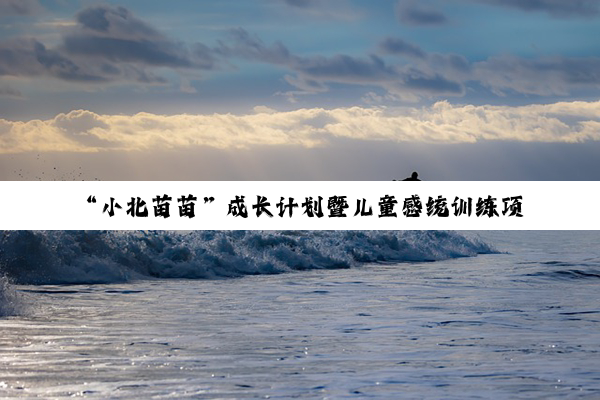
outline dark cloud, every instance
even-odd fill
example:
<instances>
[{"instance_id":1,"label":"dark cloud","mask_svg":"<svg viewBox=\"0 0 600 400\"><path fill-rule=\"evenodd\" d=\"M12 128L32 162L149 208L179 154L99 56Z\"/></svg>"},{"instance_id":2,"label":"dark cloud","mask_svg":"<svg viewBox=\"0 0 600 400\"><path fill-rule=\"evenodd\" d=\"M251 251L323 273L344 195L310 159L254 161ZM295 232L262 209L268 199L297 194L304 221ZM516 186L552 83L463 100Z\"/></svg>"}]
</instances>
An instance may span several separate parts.
<instances>
[{"instance_id":1,"label":"dark cloud","mask_svg":"<svg viewBox=\"0 0 600 400\"><path fill-rule=\"evenodd\" d=\"M447 20L446 16L441 12L431 7L426 6L411 0L401 0L396 7L396 11L397 17L401 23L416 26L432 26L445 24Z\"/></svg>"},{"instance_id":2,"label":"dark cloud","mask_svg":"<svg viewBox=\"0 0 600 400\"><path fill-rule=\"evenodd\" d=\"M228 57L240 57L272 64L281 65L289 65L296 62L298 58L291 55L290 51L281 43L277 42L270 46L265 45L263 41L256 35L252 35L242 28L231 30L229 40L226 44L222 43L218 50L221 55Z\"/></svg>"},{"instance_id":3,"label":"dark cloud","mask_svg":"<svg viewBox=\"0 0 600 400\"><path fill-rule=\"evenodd\" d=\"M164 39L163 35L150 25L137 18L127 9L123 7L114 7L102 5L89 7L80 11L76 15L76 19L82 28L99 33L117 37L133 39L135 38L142 39Z\"/></svg>"},{"instance_id":4,"label":"dark cloud","mask_svg":"<svg viewBox=\"0 0 600 400\"><path fill-rule=\"evenodd\" d=\"M340 54L328 57L322 56L315 56L303 57L294 54L282 44L278 42L269 46L256 36L250 34L241 28L232 32L232 43L222 44L221 52L228 57L240 57L252 60L286 67L297 73L296 77L287 76L286 81L302 91L312 93L322 92L327 89L327 83L339 83L382 87L387 90L402 97L408 97L414 100L416 96L455 95L465 92L462 84L429 68L425 68L421 70L388 64L381 58L375 55L371 55L364 57L358 57ZM418 47L405 42L405 47L417 51ZM422 57L428 57L426 53L422 52ZM396 42L392 38L389 42Z\"/></svg>"},{"instance_id":5,"label":"dark cloud","mask_svg":"<svg viewBox=\"0 0 600 400\"><path fill-rule=\"evenodd\" d=\"M401 39L388 37L383 40L380 44L380 49L383 53L387 54L405 56L413 58L424 59L428 56L419 46L407 42Z\"/></svg>"},{"instance_id":6,"label":"dark cloud","mask_svg":"<svg viewBox=\"0 0 600 400\"><path fill-rule=\"evenodd\" d=\"M429 87L432 93L441 93L458 95L464 93L463 86L469 82L475 82L489 88L497 95L504 96L507 90L523 94L544 96L555 95L568 95L574 91L600 87L600 58L596 57L579 58L559 57L550 57L531 59L507 55L491 57L483 61L471 63L463 56L455 54L428 53L416 45L397 38L386 38L379 45L379 50L387 54L404 55L411 58L412 64L405 67L405 77L402 82L402 88L409 91L418 90L425 93Z\"/></svg>"},{"instance_id":7,"label":"dark cloud","mask_svg":"<svg viewBox=\"0 0 600 400\"><path fill-rule=\"evenodd\" d=\"M15 15L32 15L37 13L42 10L40 3L36 0L0 0L0 17L4 16Z\"/></svg>"},{"instance_id":8,"label":"dark cloud","mask_svg":"<svg viewBox=\"0 0 600 400\"><path fill-rule=\"evenodd\" d=\"M112 62L138 63L150 66L158 66L178 68L192 68L195 64L188 51L181 46L173 45L169 43L153 42L145 40L139 41L134 41L116 38L93 36L72 35L72 36L65 37L64 44L66 51L70 54L88 57L97 57ZM213 66L213 63L204 63L203 65Z\"/></svg>"},{"instance_id":9,"label":"dark cloud","mask_svg":"<svg viewBox=\"0 0 600 400\"><path fill-rule=\"evenodd\" d=\"M216 63L213 52L205 46L200 44L192 51L185 44L173 41L145 22L137 18L128 10L122 7L96 6L84 9L75 16L79 25L65 36L63 46L66 52L70 54L90 58L96 58L115 63L134 63L154 67L186 68L207 70L215 68Z\"/></svg>"},{"instance_id":10,"label":"dark cloud","mask_svg":"<svg viewBox=\"0 0 600 400\"><path fill-rule=\"evenodd\" d=\"M528 59L512 56L498 56L474 64L474 78L500 95L503 95L505 90L512 90L519 93L541 95L566 95L575 89L600 88L600 57L580 58L552 57L537 59Z\"/></svg>"},{"instance_id":11,"label":"dark cloud","mask_svg":"<svg viewBox=\"0 0 600 400\"><path fill-rule=\"evenodd\" d=\"M83 9L76 14L77 26L64 32L61 44L53 48L48 48L38 40L31 38L13 38L0 42L0 76L24 76L31 77L40 76L51 77L71 82L100 83L121 81L145 84L164 84L168 81L154 72L154 67L166 67L185 72L205 71L218 68L217 51L201 43L190 46L170 39L152 26L137 18L128 10L122 7L94 6Z\"/></svg>"},{"instance_id":12,"label":"dark cloud","mask_svg":"<svg viewBox=\"0 0 600 400\"><path fill-rule=\"evenodd\" d=\"M459 54L430 53L417 45L399 38L387 37L379 43L377 54L359 56L343 54L306 56L295 54L281 42L265 43L261 38L242 29L235 29L214 48L201 43L189 44L176 41L146 22L138 18L125 8L102 5L87 7L76 14L76 25L64 31L59 45L51 48L32 38L14 38L0 41L0 76L35 77L50 77L66 81L88 83L133 82L145 85L168 83L166 79L158 74L159 68L168 68L178 73L183 81L200 72L214 70L237 58L279 66L290 72L283 78L296 89L292 94L320 93L327 91L332 84L360 85L374 89L381 88L394 97L413 101L423 97L458 96L465 94L465 86L473 82L488 88L498 95L503 95L505 91L539 95L565 95L576 89L600 88L600 59L592 57L584 58L561 57L530 59L509 56L493 57L473 64ZM597 2L578 0L562 6L552 0L522 1L520 8L550 11L550 5L554 5L554 10L593 10ZM410 10L427 11L424 7L410 1L398 3L399 12ZM468 0L514 7L510 0ZM19 96L18 91L12 93L0 87L0 95ZM383 58L382 54L400 56L404 59ZM295 7L308 6L308 2L299 1ZM5 1L0 4L6 6L13 3ZM426 23L427 18L422 18L420 23Z\"/></svg>"},{"instance_id":13,"label":"dark cloud","mask_svg":"<svg viewBox=\"0 0 600 400\"><path fill-rule=\"evenodd\" d=\"M22 98L23 96L21 92L7 85L4 85L0 84L0 96L12 97L17 98Z\"/></svg>"},{"instance_id":14,"label":"dark cloud","mask_svg":"<svg viewBox=\"0 0 600 400\"><path fill-rule=\"evenodd\" d=\"M0 42L0 76L49 76L69 81L88 82L103 82L107 80L104 77L77 63L60 52L52 49L47 49L45 45L34 39L22 39L18 38Z\"/></svg>"},{"instance_id":15,"label":"dark cloud","mask_svg":"<svg viewBox=\"0 0 600 400\"><path fill-rule=\"evenodd\" d=\"M600 0L473 0L481 3L514 8L530 12L545 12L556 17L566 17L579 16L588 17L597 16L600 11Z\"/></svg>"},{"instance_id":16,"label":"dark cloud","mask_svg":"<svg viewBox=\"0 0 600 400\"><path fill-rule=\"evenodd\" d=\"M328 80L332 81L354 83L374 83L399 79L398 73L393 67L386 65L382 59L374 55L372 55L367 58L359 58L346 55L336 55L331 57L322 57L322 56L303 58L299 59L294 68L298 71L314 79Z\"/></svg>"},{"instance_id":17,"label":"dark cloud","mask_svg":"<svg viewBox=\"0 0 600 400\"><path fill-rule=\"evenodd\" d=\"M309 6L313 3L313 0L284 0L286 4L287 4L294 7L305 8Z\"/></svg>"},{"instance_id":18,"label":"dark cloud","mask_svg":"<svg viewBox=\"0 0 600 400\"><path fill-rule=\"evenodd\" d=\"M594 17L600 15L600 0L462 0L473 2L517 9L528 12L545 12L555 17L561 18L576 17ZM447 23L448 19L443 12L421 1L411 0L397 0L396 14L399 21L405 24L414 26L441 25ZM319 5L317 1L313 0L283 0L283 2L292 7L300 9L305 9L314 8Z\"/></svg>"},{"instance_id":19,"label":"dark cloud","mask_svg":"<svg viewBox=\"0 0 600 400\"><path fill-rule=\"evenodd\" d=\"M412 59L414 63L418 65L422 68L427 69L450 76L461 77L470 72L471 66L468 60L463 56L455 54L450 54L428 53L415 44L411 43L399 38L388 37L381 41L379 45L380 52L387 54L401 56L405 56Z\"/></svg>"},{"instance_id":20,"label":"dark cloud","mask_svg":"<svg viewBox=\"0 0 600 400\"><path fill-rule=\"evenodd\" d=\"M305 81L319 81L331 79L345 81L350 80L354 81L375 80L379 77L386 76L394 76L394 71L390 70L381 59L375 56L368 58L358 58L345 55L337 55L330 57L317 56L309 57L301 57L293 54L279 41L268 47L257 35L251 35L243 29L237 29L232 32L232 43L223 45L222 52L229 57L240 57L256 61L272 64L286 66L306 76Z\"/></svg>"},{"instance_id":21,"label":"dark cloud","mask_svg":"<svg viewBox=\"0 0 600 400\"><path fill-rule=\"evenodd\" d=\"M284 4L294 11L301 15L332 20L336 20L353 21L362 18L365 14L363 9L359 8L350 0L273 0Z\"/></svg>"},{"instance_id":22,"label":"dark cloud","mask_svg":"<svg viewBox=\"0 0 600 400\"><path fill-rule=\"evenodd\" d=\"M408 75L403 83L403 87L417 93L424 94L429 94L433 96L438 96L443 94L448 95L454 95L456 96L464 94L464 86L460 83L448 79L440 74L436 74L432 76L423 75L421 72L413 75Z\"/></svg>"},{"instance_id":23,"label":"dark cloud","mask_svg":"<svg viewBox=\"0 0 600 400\"><path fill-rule=\"evenodd\" d=\"M104 83L122 80L147 84L165 84L166 80L136 65L120 64L120 65L100 60L92 61L84 58L71 56L60 49L50 49L40 42L34 39L17 38L0 42L0 76L34 77L38 76L51 77L70 82L89 83Z\"/></svg>"}]
</instances>

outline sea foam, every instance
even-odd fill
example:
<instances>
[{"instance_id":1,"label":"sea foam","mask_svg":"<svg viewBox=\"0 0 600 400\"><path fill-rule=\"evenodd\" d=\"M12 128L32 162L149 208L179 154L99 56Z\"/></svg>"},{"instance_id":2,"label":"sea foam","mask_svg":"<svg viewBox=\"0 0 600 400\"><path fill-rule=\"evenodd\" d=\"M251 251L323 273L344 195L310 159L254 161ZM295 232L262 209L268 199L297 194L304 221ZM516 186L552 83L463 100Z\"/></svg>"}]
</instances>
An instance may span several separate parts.
<instances>
[{"instance_id":1,"label":"sea foam","mask_svg":"<svg viewBox=\"0 0 600 400\"><path fill-rule=\"evenodd\" d=\"M0 276L0 317L22 315L26 309L25 304L22 299L22 295L18 293L14 286L10 284L9 279L5 276Z\"/></svg>"}]
</instances>

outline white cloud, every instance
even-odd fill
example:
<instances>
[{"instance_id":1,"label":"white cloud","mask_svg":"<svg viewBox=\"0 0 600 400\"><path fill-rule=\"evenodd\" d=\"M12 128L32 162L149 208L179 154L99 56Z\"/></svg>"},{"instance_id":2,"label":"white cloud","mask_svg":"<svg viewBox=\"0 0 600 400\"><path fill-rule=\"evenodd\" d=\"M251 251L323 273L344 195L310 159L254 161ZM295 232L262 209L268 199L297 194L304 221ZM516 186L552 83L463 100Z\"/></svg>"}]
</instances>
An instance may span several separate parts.
<instances>
[{"instance_id":1,"label":"white cloud","mask_svg":"<svg viewBox=\"0 0 600 400\"><path fill-rule=\"evenodd\" d=\"M337 138L372 141L445 143L470 143L480 141L558 142L569 143L600 140L600 101L594 102L563 102L545 105L509 106L495 106L453 105L447 102L438 102L430 107L395 109L358 107L330 109L299 109L294 111L280 112L261 106L256 107L253 114L243 115L223 114L201 115L162 115L141 113L130 116L116 115L100 115L90 111L78 110L45 121L37 120L16 122L0 119L0 153L18 153L32 151L98 152L112 149L131 151L186 148L205 146L222 149L250 148L254 146L297 146L306 147L327 146L329 142Z\"/></svg>"},{"instance_id":2,"label":"white cloud","mask_svg":"<svg viewBox=\"0 0 600 400\"><path fill-rule=\"evenodd\" d=\"M277 112L276 110L267 106L262 105L258 105L253 108L253 111L258 114L263 113L269 114L273 114Z\"/></svg>"}]
</instances>

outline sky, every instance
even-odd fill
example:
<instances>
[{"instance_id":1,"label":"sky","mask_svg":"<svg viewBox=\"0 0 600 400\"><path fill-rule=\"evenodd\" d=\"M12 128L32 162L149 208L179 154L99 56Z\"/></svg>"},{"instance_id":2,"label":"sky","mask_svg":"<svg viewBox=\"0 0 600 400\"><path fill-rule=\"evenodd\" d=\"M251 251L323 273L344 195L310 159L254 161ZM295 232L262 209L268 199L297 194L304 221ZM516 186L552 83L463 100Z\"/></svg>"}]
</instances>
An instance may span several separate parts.
<instances>
[{"instance_id":1,"label":"sky","mask_svg":"<svg viewBox=\"0 0 600 400\"><path fill-rule=\"evenodd\" d=\"M600 180L600 9L600 0L254 0L186 1L0 0L0 180L400 180L416 170L424 180Z\"/></svg>"}]
</instances>

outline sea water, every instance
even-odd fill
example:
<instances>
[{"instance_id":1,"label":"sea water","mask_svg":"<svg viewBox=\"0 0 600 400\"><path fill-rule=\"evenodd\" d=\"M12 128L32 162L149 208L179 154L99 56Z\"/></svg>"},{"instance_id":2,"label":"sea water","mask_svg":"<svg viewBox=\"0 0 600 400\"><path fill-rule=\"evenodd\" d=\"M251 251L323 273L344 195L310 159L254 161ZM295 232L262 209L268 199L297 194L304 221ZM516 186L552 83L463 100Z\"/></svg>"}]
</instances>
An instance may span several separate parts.
<instances>
[{"instance_id":1,"label":"sea water","mask_svg":"<svg viewBox=\"0 0 600 400\"><path fill-rule=\"evenodd\" d=\"M0 397L193 398L600 398L600 232L189 232L18 232L0 233L0 267L3 273L0 289Z\"/></svg>"}]
</instances>

